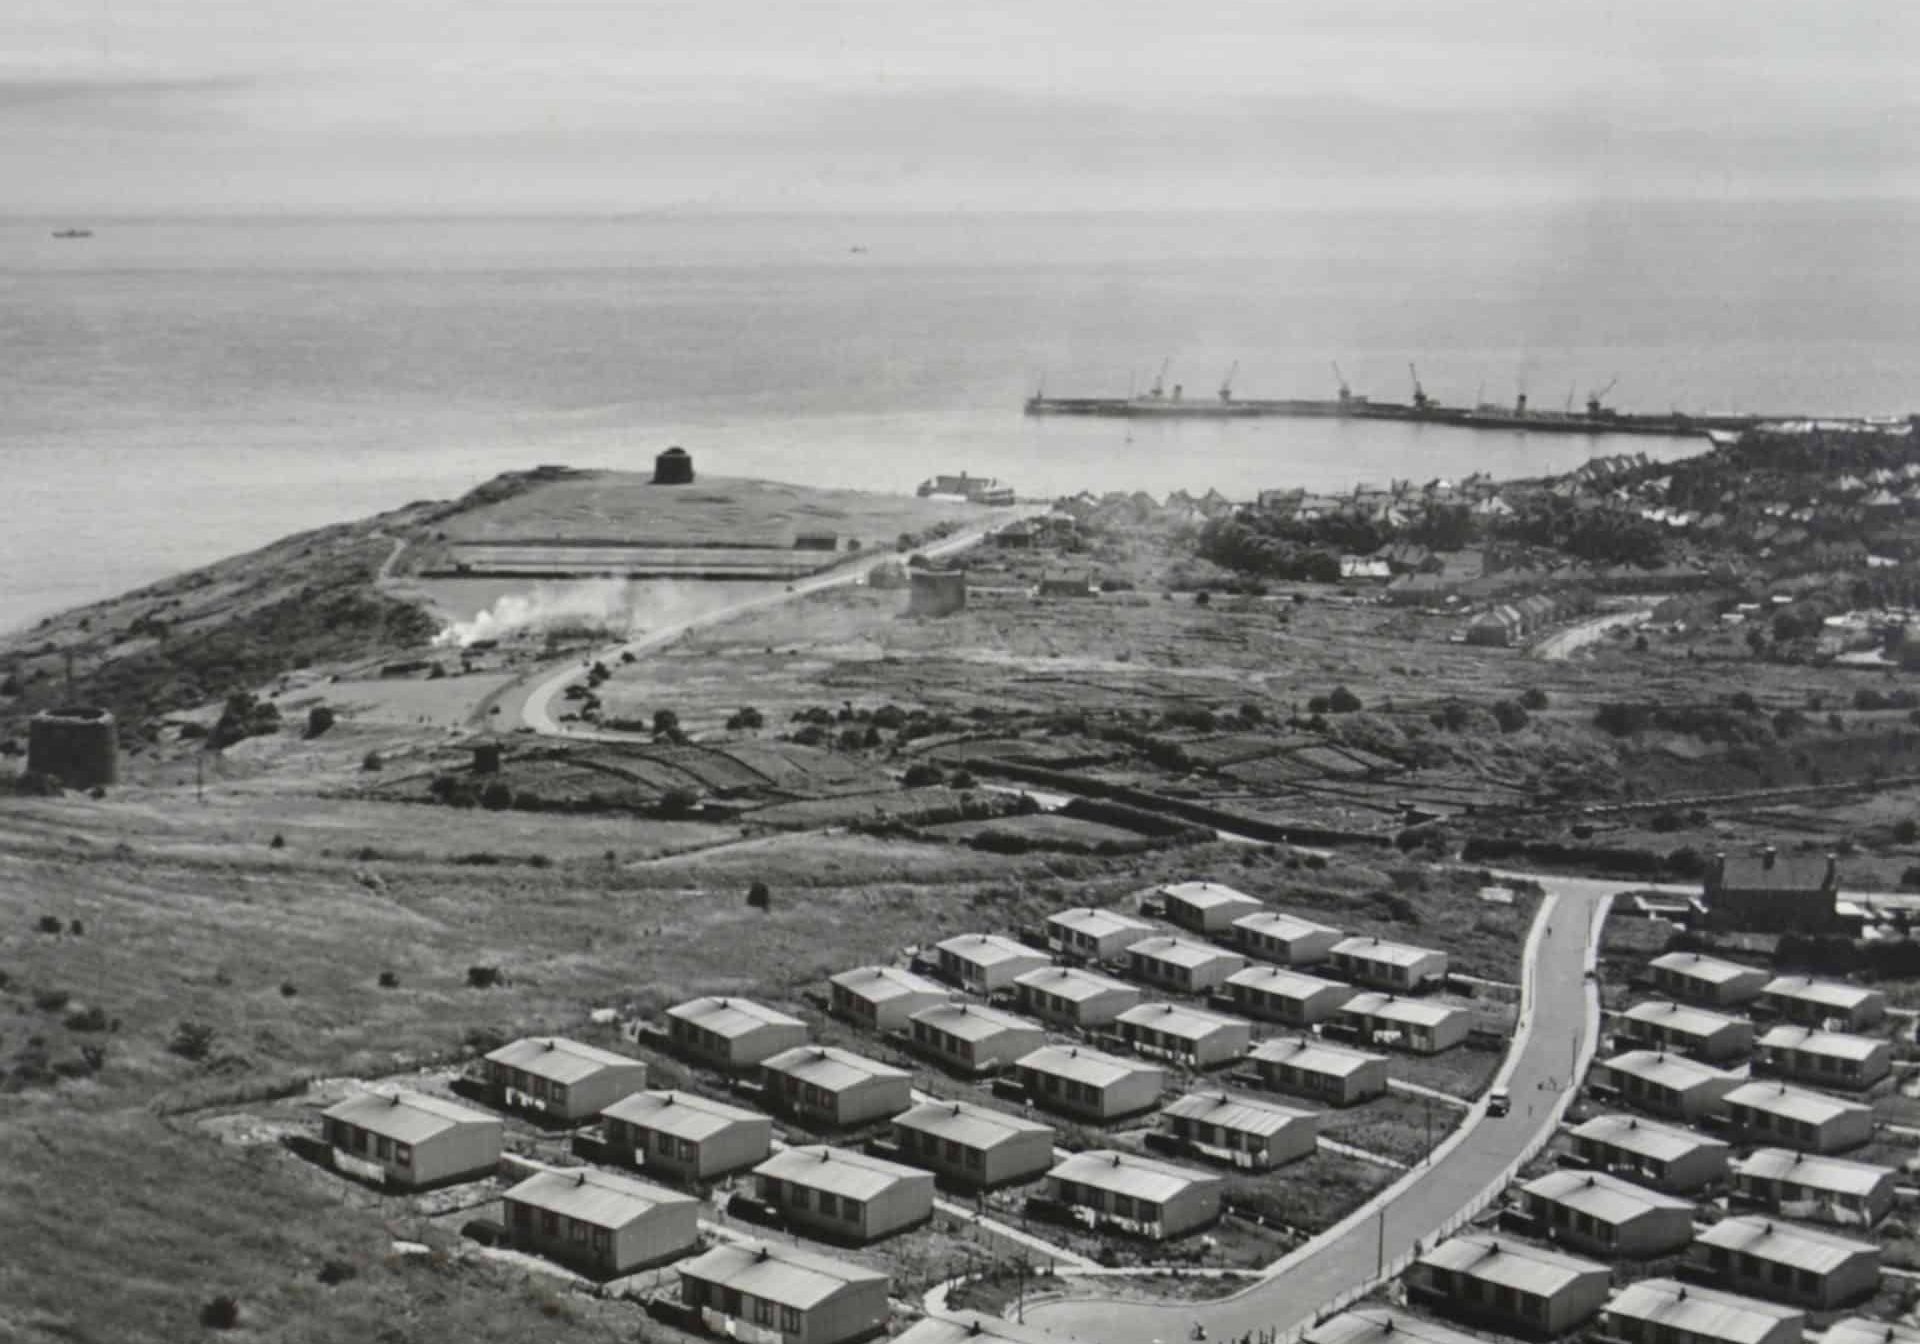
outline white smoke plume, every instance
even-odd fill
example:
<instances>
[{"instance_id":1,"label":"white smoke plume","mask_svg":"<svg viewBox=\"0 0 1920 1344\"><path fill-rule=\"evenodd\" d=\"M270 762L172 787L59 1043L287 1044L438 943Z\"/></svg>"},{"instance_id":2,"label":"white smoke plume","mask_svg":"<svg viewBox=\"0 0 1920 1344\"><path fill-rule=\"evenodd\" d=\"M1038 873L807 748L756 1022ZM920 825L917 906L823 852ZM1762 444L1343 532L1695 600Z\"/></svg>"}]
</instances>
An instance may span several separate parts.
<instances>
[{"instance_id":1,"label":"white smoke plume","mask_svg":"<svg viewBox=\"0 0 1920 1344\"><path fill-rule=\"evenodd\" d=\"M601 630L615 638L626 636L634 625L634 598L629 580L612 578L561 583L538 583L528 591L506 594L470 619L444 627L433 643L439 648L466 647L479 640L500 640L525 632L539 632L556 626L583 627Z\"/></svg>"}]
</instances>

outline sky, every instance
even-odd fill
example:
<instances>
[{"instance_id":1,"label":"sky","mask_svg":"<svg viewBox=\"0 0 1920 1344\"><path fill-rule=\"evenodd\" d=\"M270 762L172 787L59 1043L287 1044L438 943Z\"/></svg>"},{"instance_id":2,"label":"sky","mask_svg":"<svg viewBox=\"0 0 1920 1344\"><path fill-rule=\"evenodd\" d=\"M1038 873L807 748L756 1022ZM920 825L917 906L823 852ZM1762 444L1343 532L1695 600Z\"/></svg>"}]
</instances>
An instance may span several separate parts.
<instances>
[{"instance_id":1,"label":"sky","mask_svg":"<svg viewBox=\"0 0 1920 1344\"><path fill-rule=\"evenodd\" d=\"M1915 0L1158 0L385 0L14 0L0 7L0 207L7 213L289 211L542 213L658 210L1196 210L1659 199L1910 198L1920 192L1920 82L1910 78L1920 27Z\"/></svg>"}]
</instances>

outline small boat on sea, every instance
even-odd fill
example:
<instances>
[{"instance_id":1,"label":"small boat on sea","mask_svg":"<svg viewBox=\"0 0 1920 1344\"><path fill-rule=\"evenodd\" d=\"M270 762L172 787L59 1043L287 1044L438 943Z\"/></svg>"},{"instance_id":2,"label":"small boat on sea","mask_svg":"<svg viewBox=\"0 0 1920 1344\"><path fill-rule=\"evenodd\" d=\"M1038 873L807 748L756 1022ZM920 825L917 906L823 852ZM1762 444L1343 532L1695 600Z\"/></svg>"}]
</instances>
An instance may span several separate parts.
<instances>
[{"instance_id":1,"label":"small boat on sea","mask_svg":"<svg viewBox=\"0 0 1920 1344\"><path fill-rule=\"evenodd\" d=\"M53 231L52 238L66 240L91 238L93 234L91 230L82 228L66 228Z\"/></svg>"}]
</instances>

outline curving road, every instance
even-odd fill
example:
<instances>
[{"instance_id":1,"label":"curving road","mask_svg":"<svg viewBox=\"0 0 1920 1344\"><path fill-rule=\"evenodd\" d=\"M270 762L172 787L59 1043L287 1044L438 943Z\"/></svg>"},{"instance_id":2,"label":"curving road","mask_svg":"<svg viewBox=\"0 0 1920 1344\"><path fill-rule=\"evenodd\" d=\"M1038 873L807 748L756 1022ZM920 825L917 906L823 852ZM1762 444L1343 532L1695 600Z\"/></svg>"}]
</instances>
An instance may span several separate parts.
<instances>
[{"instance_id":1,"label":"curving road","mask_svg":"<svg viewBox=\"0 0 1920 1344\"><path fill-rule=\"evenodd\" d=\"M1026 1320L1069 1336L1112 1344L1150 1344L1187 1339L1196 1320L1218 1341L1276 1329L1282 1337L1372 1282L1421 1245L1453 1226L1463 1211L1476 1210L1553 1128L1571 1092L1567 1085L1590 1061L1598 1019L1596 991L1586 980L1597 918L1611 895L1634 884L1529 875L1546 890L1527 945L1522 1022L1496 1084L1508 1087L1514 1100L1509 1116L1489 1119L1478 1104L1464 1126L1435 1152L1434 1157L1362 1210L1269 1269L1261 1283L1231 1298L1209 1303L1148 1304L1102 1299L1066 1300L1027 1305Z\"/></svg>"}]
</instances>

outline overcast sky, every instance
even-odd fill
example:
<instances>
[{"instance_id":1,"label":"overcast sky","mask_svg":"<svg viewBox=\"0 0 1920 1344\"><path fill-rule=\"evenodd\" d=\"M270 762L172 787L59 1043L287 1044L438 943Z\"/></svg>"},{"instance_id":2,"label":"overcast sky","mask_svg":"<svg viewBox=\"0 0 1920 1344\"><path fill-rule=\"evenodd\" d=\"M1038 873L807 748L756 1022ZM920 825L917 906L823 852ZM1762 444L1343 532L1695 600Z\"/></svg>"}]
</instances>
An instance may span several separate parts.
<instances>
[{"instance_id":1,"label":"overcast sky","mask_svg":"<svg viewBox=\"0 0 1920 1344\"><path fill-rule=\"evenodd\" d=\"M1920 192L1920 122L1913 63L1920 46L1919 0L1158 0L190 0L10 0L0 11L0 211L243 209L521 212L658 208L1159 209L1661 197L1912 196Z\"/></svg>"}]
</instances>

